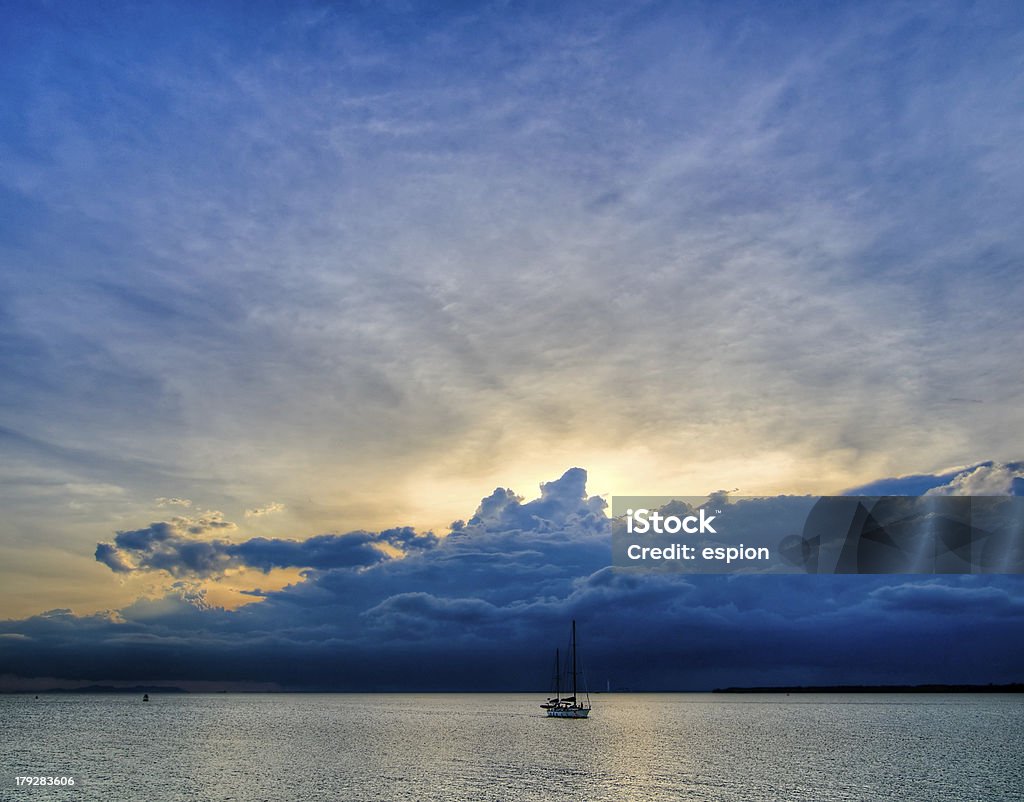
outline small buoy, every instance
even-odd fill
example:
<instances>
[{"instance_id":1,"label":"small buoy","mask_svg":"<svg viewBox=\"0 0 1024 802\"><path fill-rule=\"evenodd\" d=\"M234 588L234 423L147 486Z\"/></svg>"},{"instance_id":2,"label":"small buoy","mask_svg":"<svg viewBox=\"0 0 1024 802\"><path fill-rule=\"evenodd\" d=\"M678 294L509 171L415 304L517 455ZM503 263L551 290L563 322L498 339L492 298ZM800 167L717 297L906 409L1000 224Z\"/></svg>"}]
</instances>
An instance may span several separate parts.
<instances>
[{"instance_id":1,"label":"small buoy","mask_svg":"<svg viewBox=\"0 0 1024 802\"><path fill-rule=\"evenodd\" d=\"M148 693L146 694L144 694L142 700L144 702L148 702L149 700L149 698Z\"/></svg>"}]
</instances>

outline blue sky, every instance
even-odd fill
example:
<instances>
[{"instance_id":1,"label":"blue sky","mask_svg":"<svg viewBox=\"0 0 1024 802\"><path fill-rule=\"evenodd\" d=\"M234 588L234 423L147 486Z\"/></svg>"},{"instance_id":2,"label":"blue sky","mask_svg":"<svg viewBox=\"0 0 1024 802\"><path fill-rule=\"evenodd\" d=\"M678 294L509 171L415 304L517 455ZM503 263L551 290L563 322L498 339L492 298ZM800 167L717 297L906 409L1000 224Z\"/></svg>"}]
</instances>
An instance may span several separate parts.
<instances>
[{"instance_id":1,"label":"blue sky","mask_svg":"<svg viewBox=\"0 0 1024 802\"><path fill-rule=\"evenodd\" d=\"M269 572L241 563L216 580L152 570L117 572L95 558L96 544L180 518L196 537L242 543L400 531L445 533L497 485L523 494L577 464L589 470L587 494L832 493L898 476L963 477L1007 493L1022 452L1021 287L1024 109L1024 15L1018 3L842 4L305 4L128 6L112 4L11 6L0 39L0 261L0 505L0 614L15 622L65 607L84 617L172 603L201 618L270 615L287 603L251 592L317 595L322 585L299 564ZM1018 630L1020 588L1009 578L947 590L1006 596ZM581 557L573 582L604 575ZM984 476L958 469L985 461L998 467ZM887 586L864 584L857 604ZM572 583L550 590L566 604Z\"/></svg>"}]
</instances>

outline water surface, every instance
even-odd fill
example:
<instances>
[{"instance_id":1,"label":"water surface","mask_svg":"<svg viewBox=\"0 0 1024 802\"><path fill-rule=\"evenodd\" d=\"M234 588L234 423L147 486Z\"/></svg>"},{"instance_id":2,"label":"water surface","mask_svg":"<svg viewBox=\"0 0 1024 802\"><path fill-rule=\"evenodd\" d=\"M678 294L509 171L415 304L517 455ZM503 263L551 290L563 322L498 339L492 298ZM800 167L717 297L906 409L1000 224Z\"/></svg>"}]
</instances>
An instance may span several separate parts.
<instances>
[{"instance_id":1,"label":"water surface","mask_svg":"<svg viewBox=\"0 0 1024 802\"><path fill-rule=\"evenodd\" d=\"M589 720L547 719L537 705L544 695L508 694L352 694L154 695L148 704L135 696L95 695L0 696L0 798L14 800L266 800L270 802L305 800L720 800L724 802L799 801L829 802L892 799L944 802L1024 800L1024 698L1012 695L808 695L600 694ZM72 774L82 781L78 789L15 789L15 774Z\"/></svg>"}]
</instances>

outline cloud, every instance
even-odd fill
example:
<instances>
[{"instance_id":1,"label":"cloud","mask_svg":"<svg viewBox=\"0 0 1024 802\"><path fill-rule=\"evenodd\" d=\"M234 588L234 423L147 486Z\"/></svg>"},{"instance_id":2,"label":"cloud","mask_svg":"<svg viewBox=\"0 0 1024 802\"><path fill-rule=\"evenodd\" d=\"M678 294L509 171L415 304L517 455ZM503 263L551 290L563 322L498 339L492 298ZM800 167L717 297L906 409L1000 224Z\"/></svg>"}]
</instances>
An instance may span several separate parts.
<instances>
[{"instance_id":1,"label":"cloud","mask_svg":"<svg viewBox=\"0 0 1024 802\"><path fill-rule=\"evenodd\" d=\"M1005 495L1024 496L1024 462L998 464L989 462L978 465L960 472L946 484L929 489L925 495L990 496Z\"/></svg>"},{"instance_id":2,"label":"cloud","mask_svg":"<svg viewBox=\"0 0 1024 802\"><path fill-rule=\"evenodd\" d=\"M126 559L118 550L114 545L107 543L99 543L96 548L95 555L96 560L104 564L116 573L129 573L136 567Z\"/></svg>"},{"instance_id":3,"label":"cloud","mask_svg":"<svg viewBox=\"0 0 1024 802\"><path fill-rule=\"evenodd\" d=\"M881 587L874 590L869 594L869 598L881 604L884 608L898 613L917 612L935 615L981 616L986 618L1005 617L1024 620L1024 598L1012 595L1003 588L949 585L931 581Z\"/></svg>"},{"instance_id":4,"label":"cloud","mask_svg":"<svg viewBox=\"0 0 1024 802\"><path fill-rule=\"evenodd\" d=\"M959 496L1012 495L1017 496L1024 495L1024 462L998 462L988 461L964 467L957 468L938 474L920 474L882 479L845 491L845 495L950 495Z\"/></svg>"},{"instance_id":5,"label":"cloud","mask_svg":"<svg viewBox=\"0 0 1024 802\"><path fill-rule=\"evenodd\" d=\"M145 641L131 670L275 671L295 682L401 683L392 666L440 666L436 645L402 653L411 620L438 634L468 669L522 674L524 656L571 612L618 639L596 644L612 672L631 673L628 653L667 656L642 667L648 686L685 669L684 681L715 683L710 667L796 671L837 658L828 609L863 601L871 582L626 581L609 576L597 500L579 496L579 473L527 502L509 488L579 461L591 467L598 490L740 486L744 492L819 492L934 465L967 465L981 453L1005 466L1024 422L1018 336L1024 287L1016 278L1024 252L1019 11L1013 3L969 9L954 1L919 9L894 3L792 14L783 4L762 4L742 26L725 4L501 5L410 17L393 6L372 3L317 18L281 5L262 12L258 47L229 4L151 24L137 14L94 16L83 3L62 20L24 3L6 21L15 33L1 55L12 124L0 128L5 259L0 298L5 457L3 543L57 545L65 555L91 552L101 520L144 521L137 506L107 503L87 516L60 503L27 502L41 465L148 500L168 491L233 510L253 499L285 498L303 533L357 530L306 546L286 538L243 539L238 530L162 519L97 547L96 558L114 572L190 581L248 565L306 564L306 578L241 612L191 614L181 599L141 622L91 621L65 632L67 667L111 659L121 638ZM433 547L381 534L396 524L461 516L461 489L504 485ZM443 606L477 598L498 610L485 647L442 619ZM1013 646L980 642L994 672L1010 670ZM959 471L903 483L906 493L949 486ZM1019 488L1019 476L980 472L974 486ZM31 550L16 548L10 576L32 576ZM904 640L889 644L906 671L919 665ZM866 607L847 644L881 650L865 639ZM892 631L911 636L921 617L892 622ZM1018 593L1013 578L972 579ZM982 400L985 414L966 414L962 398ZM22 624L58 638L50 620Z\"/></svg>"},{"instance_id":6,"label":"cloud","mask_svg":"<svg viewBox=\"0 0 1024 802\"><path fill-rule=\"evenodd\" d=\"M224 520L221 512L210 511L197 518L176 517L168 521L154 522L142 529L118 531L113 543L97 543L95 558L118 573L153 570L164 571L175 577L215 577L233 569L245 567L267 572L277 568L297 567L324 570L346 567L363 567L437 546L441 541L432 532L418 533L411 527L397 527L378 532L356 531L341 535L327 534L299 540L260 537L238 542L205 538L210 532L238 529L234 523ZM557 480L541 484L541 497L526 503L511 491L500 487L483 500L468 522L454 522L450 538L453 544L445 551L452 560L460 559L459 541L472 541L483 532L491 536L491 540L516 538L527 530L535 535L581 533L589 537L607 532L606 503L602 498L586 496L586 471L573 467Z\"/></svg>"},{"instance_id":7,"label":"cloud","mask_svg":"<svg viewBox=\"0 0 1024 802\"><path fill-rule=\"evenodd\" d=\"M190 499L171 497L160 497L155 500L157 507L178 506L186 508L190 508L193 503Z\"/></svg>"},{"instance_id":8,"label":"cloud","mask_svg":"<svg viewBox=\"0 0 1024 802\"><path fill-rule=\"evenodd\" d=\"M468 530L459 527L463 533L478 528L490 531L527 530L536 532L589 530L604 531L607 525L605 513L606 502L598 497L588 498L586 492L587 472L580 467L567 470L559 480L540 484L540 498L526 503L511 490L499 487L488 497L482 500L475 514L468 520Z\"/></svg>"},{"instance_id":9,"label":"cloud","mask_svg":"<svg viewBox=\"0 0 1024 802\"><path fill-rule=\"evenodd\" d=\"M431 533L418 533L410 527L400 527L379 532L352 532L342 535L320 535L301 541L257 538L229 546L226 550L239 564L268 572L275 568L297 567L323 570L371 565L394 557L381 546L389 546L403 556L415 551L431 549L438 543L437 537Z\"/></svg>"},{"instance_id":10,"label":"cloud","mask_svg":"<svg viewBox=\"0 0 1024 802\"><path fill-rule=\"evenodd\" d=\"M820 492L917 465L962 464L979 452L1009 460L1005 432L1021 429L1021 377L1012 370L1022 288L1012 280L1024 243L1013 209L1021 208L1016 12L999 6L958 15L956 5L820 10L796 20L775 7L758 9L741 31L725 9L672 4L553 10L522 7L439 14L413 32L401 12L374 5L312 23L293 9L268 11L266 48L256 55L227 7L153 30L128 15L106 29L82 11L71 15L79 36L27 6L9 22L32 31L3 54L12 71L12 113L32 123L3 130L5 212L22 215L5 233L25 240L6 267L2 314L5 438L34 461L70 466L149 499L171 485L192 499L245 487L245 498L283 498L315 520L310 531L390 525L391 489L420 481L433 504L480 478L504 483L514 461L516 482L585 459L602 489L650 480L741 484L745 489ZM110 52L132 54L132 71L110 71ZM81 81L108 87L105 101L78 92ZM964 397L983 399L986 415L964 415ZM196 40L221 58L186 58ZM19 68L38 53L49 54L36 73ZM109 434L131 430L130 445ZM386 36L398 24L410 37Z\"/></svg>"},{"instance_id":11,"label":"cloud","mask_svg":"<svg viewBox=\"0 0 1024 802\"><path fill-rule=\"evenodd\" d=\"M248 509L244 512L245 517L257 517L271 514L285 510L286 506L282 503L278 502L273 502L265 506Z\"/></svg>"},{"instance_id":12,"label":"cloud","mask_svg":"<svg viewBox=\"0 0 1024 802\"><path fill-rule=\"evenodd\" d=\"M438 539L431 533L418 534L410 527L400 527L375 533L359 531L341 535L320 535L301 541L281 539L255 538L240 542L206 538L209 533L237 530L237 525L223 519L222 513L213 511L198 518L175 517L169 521L154 522L142 529L117 531L113 543L97 543L95 558L117 573L148 571L162 571L174 577L210 578L220 576L231 569L252 568L268 573L275 568L303 568L326 569L344 567L366 566L394 557L388 548L399 554L433 547Z\"/></svg>"},{"instance_id":13,"label":"cloud","mask_svg":"<svg viewBox=\"0 0 1024 802\"><path fill-rule=\"evenodd\" d=\"M860 682L1004 682L1018 679L1024 660L1024 578L1017 576L900 577L896 576L697 576L623 572L610 568L609 535L602 500L586 494L586 472L574 467L529 500L504 487L486 496L465 523L440 539L408 528L319 536L303 541L259 537L228 543L212 527L194 535L191 521L168 521L121 533L96 556L114 570L170 574L174 581L163 598L142 599L113 613L79 617L65 609L0 625L0 633L16 634L0 657L0 671L22 675L276 683L283 687L369 690L476 688L484 675L494 687L540 691L546 684L550 649L564 640L569 619L579 620L582 652L592 687L611 683L636 689L713 687L722 685ZM262 601L230 612L208 604L201 584L231 566L265 570L285 566L304 567L303 579L281 590L261 592Z\"/></svg>"}]
</instances>

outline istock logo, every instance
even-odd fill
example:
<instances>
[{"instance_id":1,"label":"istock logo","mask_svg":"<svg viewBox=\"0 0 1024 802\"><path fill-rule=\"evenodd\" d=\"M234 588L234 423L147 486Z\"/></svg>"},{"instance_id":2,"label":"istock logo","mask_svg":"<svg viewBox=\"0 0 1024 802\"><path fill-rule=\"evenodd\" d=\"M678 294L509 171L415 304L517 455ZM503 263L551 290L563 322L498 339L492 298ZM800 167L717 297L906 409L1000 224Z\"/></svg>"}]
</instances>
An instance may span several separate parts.
<instances>
[{"instance_id":1,"label":"istock logo","mask_svg":"<svg viewBox=\"0 0 1024 802\"><path fill-rule=\"evenodd\" d=\"M651 532L658 534L675 534L681 531L690 534L717 534L716 530L711 526L711 522L715 520L716 515L706 516L704 508L699 510L699 515L691 515L683 517L672 515L664 515L658 511L652 512L644 507L636 510L630 509L626 510L626 520L627 532L631 534L644 534Z\"/></svg>"}]
</instances>

